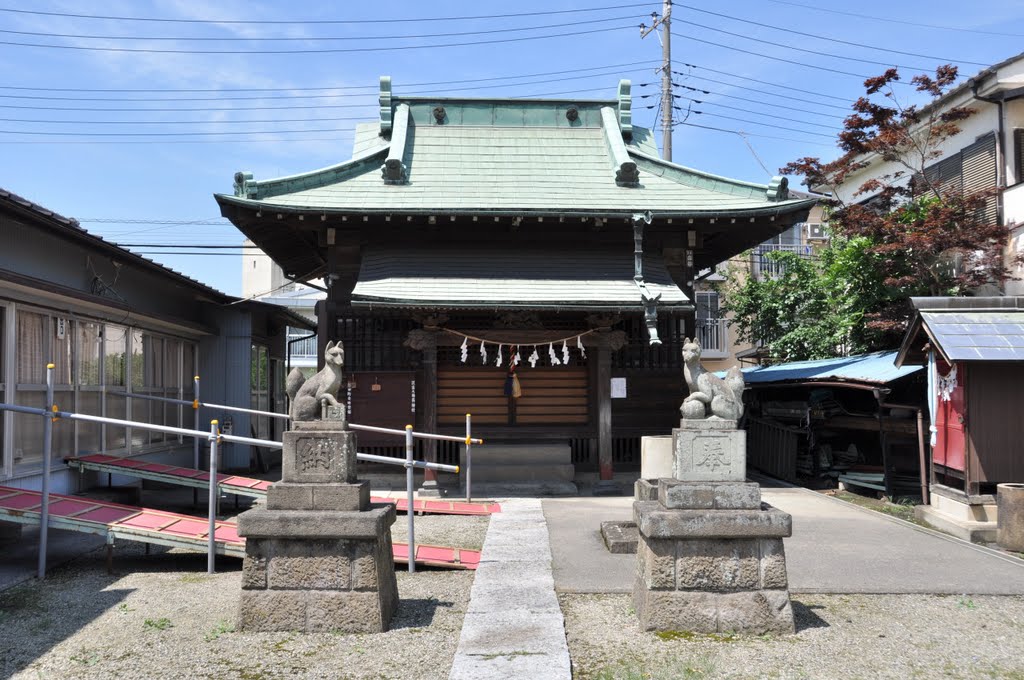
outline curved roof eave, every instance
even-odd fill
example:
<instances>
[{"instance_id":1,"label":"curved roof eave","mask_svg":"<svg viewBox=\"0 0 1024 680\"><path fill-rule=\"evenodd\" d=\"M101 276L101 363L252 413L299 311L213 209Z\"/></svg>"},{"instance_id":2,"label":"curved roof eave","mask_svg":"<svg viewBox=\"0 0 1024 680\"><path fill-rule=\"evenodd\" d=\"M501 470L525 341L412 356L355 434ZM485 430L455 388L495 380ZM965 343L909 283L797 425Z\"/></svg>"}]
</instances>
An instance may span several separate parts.
<instances>
[{"instance_id":1,"label":"curved roof eave","mask_svg":"<svg viewBox=\"0 0 1024 680\"><path fill-rule=\"evenodd\" d=\"M263 200L246 199L227 194L213 194L218 203L259 211L266 210L286 214L307 214L314 213L320 215L364 214L371 215L443 215L514 216L531 215L577 217L614 217L630 218L637 212L647 209L642 199L638 200L636 207L629 210L603 210L599 207L589 210L551 208L540 210L533 208L520 208L494 209L485 207L473 208L439 206L432 208L424 208L396 210L383 208L340 208L336 207L280 205ZM714 210L653 211L655 218L709 218L725 214L751 217L787 214L812 207L818 202L817 198L780 201L772 203L766 201L764 207Z\"/></svg>"}]
</instances>

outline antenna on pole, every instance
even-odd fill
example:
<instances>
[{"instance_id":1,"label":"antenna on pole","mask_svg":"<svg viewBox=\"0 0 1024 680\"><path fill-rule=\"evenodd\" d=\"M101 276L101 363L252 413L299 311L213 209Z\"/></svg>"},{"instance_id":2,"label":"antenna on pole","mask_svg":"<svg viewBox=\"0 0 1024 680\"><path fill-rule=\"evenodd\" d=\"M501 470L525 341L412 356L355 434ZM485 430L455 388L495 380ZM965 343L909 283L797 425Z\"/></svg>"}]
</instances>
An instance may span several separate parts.
<instances>
[{"instance_id":1,"label":"antenna on pole","mask_svg":"<svg viewBox=\"0 0 1024 680\"><path fill-rule=\"evenodd\" d=\"M659 28L663 28L661 35L661 40L663 52L663 62L660 68L662 75L662 117L663 139L663 156L665 160L672 161L672 139L674 102L672 84L671 55L671 41L670 24L672 4L672 0L663 0L663 14L659 17L656 13L652 13L652 24L649 28L641 23L641 39L645 37Z\"/></svg>"}]
</instances>

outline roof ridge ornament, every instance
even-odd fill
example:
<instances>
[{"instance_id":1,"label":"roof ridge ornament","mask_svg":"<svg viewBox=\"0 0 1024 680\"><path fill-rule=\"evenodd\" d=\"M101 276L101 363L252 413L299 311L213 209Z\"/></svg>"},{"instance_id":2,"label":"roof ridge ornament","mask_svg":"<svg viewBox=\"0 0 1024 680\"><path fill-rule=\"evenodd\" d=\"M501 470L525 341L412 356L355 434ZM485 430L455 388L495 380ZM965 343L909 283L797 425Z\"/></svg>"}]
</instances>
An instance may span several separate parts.
<instances>
[{"instance_id":1,"label":"roof ridge ornament","mask_svg":"<svg viewBox=\"0 0 1024 680\"><path fill-rule=\"evenodd\" d=\"M233 187L235 197L252 198L249 194L252 188L254 192L255 187L249 187L253 177L253 172L240 171L235 173Z\"/></svg>"},{"instance_id":2,"label":"roof ridge ornament","mask_svg":"<svg viewBox=\"0 0 1024 680\"><path fill-rule=\"evenodd\" d=\"M619 126L621 129L621 134L627 139L631 139L633 134L631 104L631 81L628 79L623 79L619 81L618 90L617 109Z\"/></svg>"},{"instance_id":3,"label":"roof ridge ornament","mask_svg":"<svg viewBox=\"0 0 1024 680\"><path fill-rule=\"evenodd\" d=\"M767 188L766 193L767 200L774 202L783 201L789 199L788 180L785 176L773 176Z\"/></svg>"},{"instance_id":4,"label":"roof ridge ornament","mask_svg":"<svg viewBox=\"0 0 1024 680\"><path fill-rule=\"evenodd\" d=\"M390 76L385 75L380 77L379 87L380 87L379 99L380 113L380 136L388 136L392 132L393 122L392 99L392 82Z\"/></svg>"},{"instance_id":5,"label":"roof ridge ornament","mask_svg":"<svg viewBox=\"0 0 1024 680\"><path fill-rule=\"evenodd\" d=\"M615 112L610 106L601 107L601 119L608 151L615 168L615 183L620 186L637 187L639 183L639 170L635 161L630 157L620 130L620 124L616 117Z\"/></svg>"},{"instance_id":6,"label":"roof ridge ornament","mask_svg":"<svg viewBox=\"0 0 1024 680\"><path fill-rule=\"evenodd\" d=\"M384 164L381 168L383 178L386 184L405 184L407 180L407 169L403 161L406 144L410 108L407 103L401 103L396 107L394 124L389 152Z\"/></svg>"}]
</instances>

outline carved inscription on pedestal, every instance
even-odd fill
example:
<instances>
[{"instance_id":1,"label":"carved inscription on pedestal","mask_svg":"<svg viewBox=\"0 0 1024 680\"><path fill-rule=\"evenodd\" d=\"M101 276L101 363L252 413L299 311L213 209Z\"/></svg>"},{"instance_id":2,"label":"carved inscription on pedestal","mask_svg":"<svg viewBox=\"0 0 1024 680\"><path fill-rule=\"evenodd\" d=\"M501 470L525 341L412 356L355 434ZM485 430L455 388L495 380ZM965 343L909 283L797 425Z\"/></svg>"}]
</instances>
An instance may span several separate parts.
<instances>
[{"instance_id":1,"label":"carved inscription on pedestal","mask_svg":"<svg viewBox=\"0 0 1024 680\"><path fill-rule=\"evenodd\" d=\"M309 438L300 440L296 447L296 467L299 473L308 474L327 473L331 470L333 459L337 452L337 442L330 439Z\"/></svg>"},{"instance_id":2,"label":"carved inscription on pedestal","mask_svg":"<svg viewBox=\"0 0 1024 680\"><path fill-rule=\"evenodd\" d=\"M684 481L744 481L746 469L745 444L745 430L722 430L681 428L674 431L675 438L673 456L673 475L676 479Z\"/></svg>"},{"instance_id":3,"label":"carved inscription on pedestal","mask_svg":"<svg viewBox=\"0 0 1024 680\"><path fill-rule=\"evenodd\" d=\"M732 461L726 449L727 442L720 436L704 436L695 438L693 443L694 449L694 468L706 471L711 474L715 474L721 471L728 472L732 465Z\"/></svg>"}]
</instances>

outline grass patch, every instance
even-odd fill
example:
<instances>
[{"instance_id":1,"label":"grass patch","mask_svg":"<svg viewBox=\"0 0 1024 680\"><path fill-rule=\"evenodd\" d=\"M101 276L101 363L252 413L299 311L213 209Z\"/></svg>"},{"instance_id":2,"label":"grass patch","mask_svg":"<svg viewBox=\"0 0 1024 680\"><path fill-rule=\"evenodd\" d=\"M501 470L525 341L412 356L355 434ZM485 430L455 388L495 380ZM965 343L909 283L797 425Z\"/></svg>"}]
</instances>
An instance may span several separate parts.
<instances>
[{"instance_id":1,"label":"grass patch","mask_svg":"<svg viewBox=\"0 0 1024 680\"><path fill-rule=\"evenodd\" d=\"M145 619L143 625L144 629L151 630L157 630L162 631L173 627L171 620L165 617L157 619Z\"/></svg>"},{"instance_id":2,"label":"grass patch","mask_svg":"<svg viewBox=\"0 0 1024 680\"><path fill-rule=\"evenodd\" d=\"M928 527L928 524L918 519L915 515L915 503L896 503L864 496L847 491L835 491L833 497L855 505L904 520L923 527Z\"/></svg>"},{"instance_id":3,"label":"grass patch","mask_svg":"<svg viewBox=\"0 0 1024 680\"><path fill-rule=\"evenodd\" d=\"M209 576L204 574L183 574L179 579L180 583L192 584L205 582L205 581L209 580Z\"/></svg>"},{"instance_id":4,"label":"grass patch","mask_svg":"<svg viewBox=\"0 0 1024 680\"><path fill-rule=\"evenodd\" d=\"M235 631L235 626L227 620L223 620L218 621L212 630L203 637L208 642L216 641L222 634L231 633Z\"/></svg>"},{"instance_id":5,"label":"grass patch","mask_svg":"<svg viewBox=\"0 0 1024 680\"><path fill-rule=\"evenodd\" d=\"M83 648L69 657L70 660L76 663L86 666L93 666L100 662L102 656L98 650L89 648Z\"/></svg>"},{"instance_id":6,"label":"grass patch","mask_svg":"<svg viewBox=\"0 0 1024 680\"><path fill-rule=\"evenodd\" d=\"M594 680L701 680L705 678L715 677L715 666L706 658L701 658L685 661L673 658L660 662L642 662L635 660L625 660L597 669L593 674L584 674L580 677L590 678Z\"/></svg>"}]
</instances>

